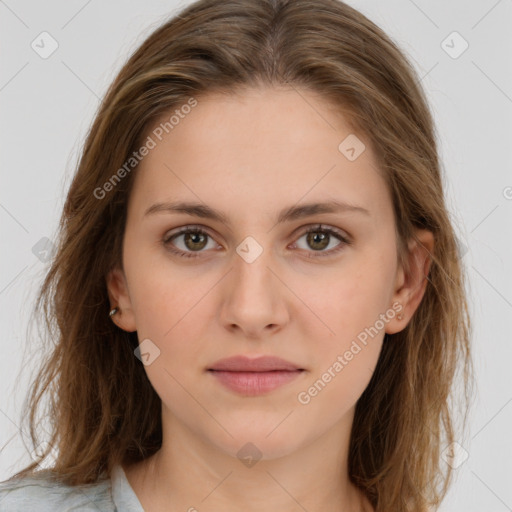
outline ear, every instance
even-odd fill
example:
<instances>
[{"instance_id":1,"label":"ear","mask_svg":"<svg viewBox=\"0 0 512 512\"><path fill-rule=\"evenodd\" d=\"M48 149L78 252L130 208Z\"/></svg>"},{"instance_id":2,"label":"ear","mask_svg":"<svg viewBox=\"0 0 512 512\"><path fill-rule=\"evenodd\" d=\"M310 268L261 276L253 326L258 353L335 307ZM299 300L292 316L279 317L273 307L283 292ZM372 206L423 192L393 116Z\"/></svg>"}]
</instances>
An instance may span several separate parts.
<instances>
[{"instance_id":1,"label":"ear","mask_svg":"<svg viewBox=\"0 0 512 512\"><path fill-rule=\"evenodd\" d=\"M118 311L111 317L113 322L122 329L128 332L137 331L134 311L133 311L125 275L123 271L116 267L109 271L106 277L107 289L111 305L111 309L117 307Z\"/></svg>"},{"instance_id":2,"label":"ear","mask_svg":"<svg viewBox=\"0 0 512 512\"><path fill-rule=\"evenodd\" d=\"M408 253L406 257L408 262L409 268L408 272L400 265L397 273L392 303L398 302L402 305L402 309L398 312L403 316L399 320L397 316L387 324L385 331L388 334L393 334L404 329L418 307L424 295L427 283L427 279L432 261L432 256L434 248L434 237L432 232L424 229L415 231L416 239L412 238L408 244Z\"/></svg>"}]
</instances>

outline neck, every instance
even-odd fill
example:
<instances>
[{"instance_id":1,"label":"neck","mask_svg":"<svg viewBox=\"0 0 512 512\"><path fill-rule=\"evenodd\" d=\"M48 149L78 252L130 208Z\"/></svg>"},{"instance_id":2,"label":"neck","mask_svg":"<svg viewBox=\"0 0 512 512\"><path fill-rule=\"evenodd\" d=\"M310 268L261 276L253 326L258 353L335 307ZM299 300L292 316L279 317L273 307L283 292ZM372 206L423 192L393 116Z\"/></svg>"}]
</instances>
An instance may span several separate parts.
<instances>
[{"instance_id":1,"label":"neck","mask_svg":"<svg viewBox=\"0 0 512 512\"><path fill-rule=\"evenodd\" d=\"M167 422L161 449L151 457L125 469L127 477L146 512L170 511L175 512L186 510L192 512L207 509L211 512L227 512L273 510L289 512L320 510L327 512L373 512L369 502L348 478L348 436L341 442L341 432L350 432L346 428L332 429L309 445L287 455L271 459L262 458L250 465L206 442L177 421Z\"/></svg>"}]
</instances>

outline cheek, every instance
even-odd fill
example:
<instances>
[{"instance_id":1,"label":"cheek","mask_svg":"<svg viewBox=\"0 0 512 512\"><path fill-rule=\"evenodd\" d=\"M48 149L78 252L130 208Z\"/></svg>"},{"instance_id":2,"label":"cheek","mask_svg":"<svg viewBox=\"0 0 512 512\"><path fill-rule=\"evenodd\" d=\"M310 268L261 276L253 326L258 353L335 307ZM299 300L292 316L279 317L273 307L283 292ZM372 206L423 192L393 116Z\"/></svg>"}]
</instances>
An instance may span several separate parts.
<instances>
[{"instance_id":1,"label":"cheek","mask_svg":"<svg viewBox=\"0 0 512 512\"><path fill-rule=\"evenodd\" d=\"M335 358L317 374L311 376L311 380L300 390L297 399L299 406L308 417L322 417L324 426L333 424L341 420L348 411L353 408L370 382L379 355L380 345L375 344L365 348L361 346L361 351L350 360L342 363Z\"/></svg>"},{"instance_id":2,"label":"cheek","mask_svg":"<svg viewBox=\"0 0 512 512\"><path fill-rule=\"evenodd\" d=\"M355 257L338 271L330 274L328 278L316 280L317 286L300 291L310 309L314 314L303 315L301 330L308 333L308 338L316 339L315 345L314 362L315 373L310 380L321 379L320 386L326 382L333 383L326 386L338 397L345 394L356 396L364 390L375 368L381 350L386 318L389 322L395 316L389 301L391 289L392 255L385 255L376 251L366 257Z\"/></svg>"},{"instance_id":3,"label":"cheek","mask_svg":"<svg viewBox=\"0 0 512 512\"><path fill-rule=\"evenodd\" d=\"M296 294L304 298L304 302L314 315L310 314L306 317L312 321L315 315L322 336L337 341L346 341L358 335L364 328L372 326L386 310L390 308L389 300L391 289L391 283L389 277L389 270L385 271L371 259L354 265L348 265L337 272L333 272L328 276L315 280L315 286L305 286Z\"/></svg>"},{"instance_id":4,"label":"cheek","mask_svg":"<svg viewBox=\"0 0 512 512\"><path fill-rule=\"evenodd\" d=\"M312 353L312 371L310 377L302 390L305 394L305 399L314 405L310 408L311 413L318 408L318 415L325 414L322 410L328 404L336 404L336 407L329 408L332 421L336 421L355 404L369 383L378 361L384 337L380 317L387 309L383 308L384 296L380 290L373 288L379 284L374 281L366 287L356 276L337 288L330 288L328 300L314 297L314 307L329 330L321 326L315 318L315 325L320 327L325 334L316 337L314 354ZM310 329L311 337L314 330ZM305 403L299 399L300 404Z\"/></svg>"},{"instance_id":5,"label":"cheek","mask_svg":"<svg viewBox=\"0 0 512 512\"><path fill-rule=\"evenodd\" d=\"M177 266L165 253L164 249L142 250L134 247L132 251L127 250L125 265L129 283L131 301L136 317L139 334L152 335L162 339L182 319L188 322L189 316L195 306L214 284L213 278L206 275L201 276L197 269Z\"/></svg>"},{"instance_id":6,"label":"cheek","mask_svg":"<svg viewBox=\"0 0 512 512\"><path fill-rule=\"evenodd\" d=\"M141 256L131 260L132 265L131 269L127 268L127 273L131 270L130 292L136 320L139 343L148 338L159 348L160 355L154 366L146 366L149 378L156 378L159 366L163 367L178 378L182 374L186 374L192 371L200 372L205 356L205 345L212 341L208 339L208 326L212 325L214 312L209 298L218 278L206 272L200 273L197 268L179 268L164 257L154 258L150 265L139 264L145 259ZM164 380L169 379L168 375L163 375Z\"/></svg>"},{"instance_id":7,"label":"cheek","mask_svg":"<svg viewBox=\"0 0 512 512\"><path fill-rule=\"evenodd\" d=\"M145 366L145 371L153 387L166 406L172 410L175 415L180 415L190 406L191 398L187 391L193 388L191 384L201 378L204 367L207 363L205 356L208 340L203 326L208 324L207 300L202 300L210 287L205 283L201 284L192 278L184 278L162 272L160 279L156 279L157 269L153 268L151 272L139 275L140 280L134 292L137 296L136 311L139 343L148 338L158 347L159 354L150 365Z\"/></svg>"}]
</instances>

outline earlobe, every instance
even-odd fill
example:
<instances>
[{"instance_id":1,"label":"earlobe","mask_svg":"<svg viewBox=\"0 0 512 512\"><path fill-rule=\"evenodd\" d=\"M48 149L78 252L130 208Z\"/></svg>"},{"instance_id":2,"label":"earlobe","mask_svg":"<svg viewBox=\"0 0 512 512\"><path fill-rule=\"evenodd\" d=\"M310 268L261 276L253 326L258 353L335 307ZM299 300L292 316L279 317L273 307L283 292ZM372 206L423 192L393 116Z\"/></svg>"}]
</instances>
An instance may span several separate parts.
<instances>
[{"instance_id":1,"label":"earlobe","mask_svg":"<svg viewBox=\"0 0 512 512\"><path fill-rule=\"evenodd\" d=\"M125 276L123 271L117 267L110 270L106 277L107 292L110 300L110 310L105 314L110 314L115 307L117 312L110 315L113 322L122 329L128 332L133 332L137 330L135 320L135 316L133 311Z\"/></svg>"},{"instance_id":2,"label":"earlobe","mask_svg":"<svg viewBox=\"0 0 512 512\"><path fill-rule=\"evenodd\" d=\"M396 317L393 321L389 322L386 328L386 333L393 334L404 329L420 304L425 292L432 260L432 256L434 249L434 237L432 231L422 229L415 232L416 237L410 240L408 246L407 263L408 269L400 268L397 278L397 286L393 298L393 302L399 302L402 306L401 314L403 319Z\"/></svg>"}]
</instances>

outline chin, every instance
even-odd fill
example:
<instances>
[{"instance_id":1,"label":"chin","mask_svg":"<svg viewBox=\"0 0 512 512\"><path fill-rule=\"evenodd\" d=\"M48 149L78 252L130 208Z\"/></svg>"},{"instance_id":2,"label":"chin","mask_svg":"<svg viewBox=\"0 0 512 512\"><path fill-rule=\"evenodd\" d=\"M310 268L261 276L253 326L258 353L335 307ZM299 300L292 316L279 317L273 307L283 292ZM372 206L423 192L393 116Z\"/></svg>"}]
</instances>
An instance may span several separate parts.
<instances>
[{"instance_id":1,"label":"chin","mask_svg":"<svg viewBox=\"0 0 512 512\"><path fill-rule=\"evenodd\" d=\"M247 457L260 460L274 460L288 455L294 452L307 442L304 438L304 431L300 432L291 432L290 429L283 426L276 426L280 422L274 422L272 428L258 428L254 425L250 428L240 428L228 427L229 431L234 437L226 436L219 442L219 440L212 440L217 447L228 455L241 460ZM269 434L273 429L273 433Z\"/></svg>"}]
</instances>

